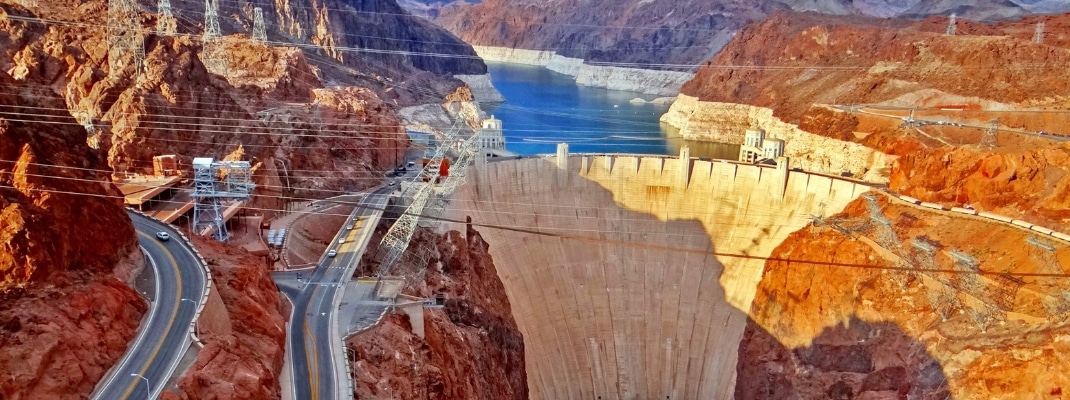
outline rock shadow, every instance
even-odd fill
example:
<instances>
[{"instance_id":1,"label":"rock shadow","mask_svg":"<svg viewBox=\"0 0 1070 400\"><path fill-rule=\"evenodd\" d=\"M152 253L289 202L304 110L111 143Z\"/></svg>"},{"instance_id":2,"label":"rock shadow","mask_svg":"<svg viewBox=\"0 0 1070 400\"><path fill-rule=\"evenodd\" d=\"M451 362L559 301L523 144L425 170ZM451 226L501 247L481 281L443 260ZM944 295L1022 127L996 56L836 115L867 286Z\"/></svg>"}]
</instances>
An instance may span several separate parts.
<instances>
[{"instance_id":1,"label":"rock shadow","mask_svg":"<svg viewBox=\"0 0 1070 400\"><path fill-rule=\"evenodd\" d=\"M786 348L771 334L752 320L748 320L739 348L735 399L834 399L838 400L871 399L901 399L940 400L952 398L940 362L928 353L924 344L904 333L896 324L888 322L869 323L853 317L848 323L826 328L808 347Z\"/></svg>"}]
</instances>

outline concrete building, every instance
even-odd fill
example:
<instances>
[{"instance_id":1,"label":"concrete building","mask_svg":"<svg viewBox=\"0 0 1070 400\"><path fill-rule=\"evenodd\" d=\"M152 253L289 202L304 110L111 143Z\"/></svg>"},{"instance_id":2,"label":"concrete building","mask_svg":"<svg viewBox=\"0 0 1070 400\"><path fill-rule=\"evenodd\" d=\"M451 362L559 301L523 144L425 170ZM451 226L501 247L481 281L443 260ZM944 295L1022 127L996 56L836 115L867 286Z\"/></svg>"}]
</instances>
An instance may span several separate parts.
<instances>
[{"instance_id":1,"label":"concrete building","mask_svg":"<svg viewBox=\"0 0 1070 400\"><path fill-rule=\"evenodd\" d=\"M747 130L745 133L744 142L740 148L738 161L748 163L756 163L767 160L775 160L784 155L785 141L781 139L771 138L767 138L765 131L755 127Z\"/></svg>"},{"instance_id":2,"label":"concrete building","mask_svg":"<svg viewBox=\"0 0 1070 400\"><path fill-rule=\"evenodd\" d=\"M505 146L505 139L502 132L502 124L501 120L497 119L493 115L488 119L484 119L482 122L482 128L479 133L480 138L479 143L481 149L489 149L504 150Z\"/></svg>"}]
</instances>

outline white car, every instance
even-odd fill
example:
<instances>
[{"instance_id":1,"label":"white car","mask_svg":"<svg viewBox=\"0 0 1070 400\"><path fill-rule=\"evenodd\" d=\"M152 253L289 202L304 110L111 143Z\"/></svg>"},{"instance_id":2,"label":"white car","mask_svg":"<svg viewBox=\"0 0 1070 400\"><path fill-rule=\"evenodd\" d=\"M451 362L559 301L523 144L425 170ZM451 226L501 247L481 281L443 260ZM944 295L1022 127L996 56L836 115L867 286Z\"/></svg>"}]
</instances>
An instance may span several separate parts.
<instances>
[{"instance_id":1,"label":"white car","mask_svg":"<svg viewBox=\"0 0 1070 400\"><path fill-rule=\"evenodd\" d=\"M165 232L160 231L155 234L156 238L161 241L168 241L170 238L169 234Z\"/></svg>"},{"instance_id":2,"label":"white car","mask_svg":"<svg viewBox=\"0 0 1070 400\"><path fill-rule=\"evenodd\" d=\"M344 238L340 238L342 239L339 239L338 243L341 244L342 244L346 243L346 239Z\"/></svg>"},{"instance_id":3,"label":"white car","mask_svg":"<svg viewBox=\"0 0 1070 400\"><path fill-rule=\"evenodd\" d=\"M327 256L330 257L334 257L337 255L337 251L333 249L327 252Z\"/></svg>"}]
</instances>

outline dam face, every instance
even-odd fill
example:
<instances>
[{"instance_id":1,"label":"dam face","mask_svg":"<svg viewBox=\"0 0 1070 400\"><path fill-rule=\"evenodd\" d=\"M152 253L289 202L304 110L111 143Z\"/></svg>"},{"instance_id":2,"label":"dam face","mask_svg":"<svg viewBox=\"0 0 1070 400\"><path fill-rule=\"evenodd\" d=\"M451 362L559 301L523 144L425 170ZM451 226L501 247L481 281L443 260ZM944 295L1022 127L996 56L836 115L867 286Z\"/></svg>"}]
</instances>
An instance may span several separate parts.
<instances>
[{"instance_id":1,"label":"dam face","mask_svg":"<svg viewBox=\"0 0 1070 400\"><path fill-rule=\"evenodd\" d=\"M524 339L529 388L532 399L720 399L733 397L738 346L765 260L733 257L724 254L766 256L792 232L806 226L809 214L834 213L869 188L847 181L781 169L663 157L575 156L494 162L471 169L449 208L452 218L472 217L472 223L518 228L528 232L477 226L488 244Z\"/></svg>"}]
</instances>

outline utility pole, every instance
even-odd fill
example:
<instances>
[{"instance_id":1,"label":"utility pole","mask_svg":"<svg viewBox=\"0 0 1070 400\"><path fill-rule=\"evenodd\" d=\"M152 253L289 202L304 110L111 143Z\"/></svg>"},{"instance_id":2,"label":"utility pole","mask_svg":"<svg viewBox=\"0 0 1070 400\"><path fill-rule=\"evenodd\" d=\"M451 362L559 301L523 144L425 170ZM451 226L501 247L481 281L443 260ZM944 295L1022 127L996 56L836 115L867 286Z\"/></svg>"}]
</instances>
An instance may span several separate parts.
<instances>
[{"instance_id":1,"label":"utility pole","mask_svg":"<svg viewBox=\"0 0 1070 400\"><path fill-rule=\"evenodd\" d=\"M957 34L956 33L957 15L954 13L952 13L949 18L948 26L947 26L945 34L949 36L953 36Z\"/></svg>"}]
</instances>

